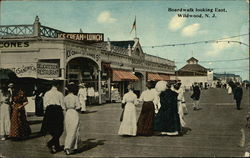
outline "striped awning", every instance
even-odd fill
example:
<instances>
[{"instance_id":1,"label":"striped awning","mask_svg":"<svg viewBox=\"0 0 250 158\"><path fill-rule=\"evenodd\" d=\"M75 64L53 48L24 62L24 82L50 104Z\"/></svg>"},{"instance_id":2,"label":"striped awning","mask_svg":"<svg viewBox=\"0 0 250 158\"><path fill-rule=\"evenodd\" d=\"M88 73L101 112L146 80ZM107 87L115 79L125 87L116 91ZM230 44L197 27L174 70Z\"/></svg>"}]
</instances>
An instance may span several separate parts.
<instances>
[{"instance_id":1,"label":"striped awning","mask_svg":"<svg viewBox=\"0 0 250 158\"><path fill-rule=\"evenodd\" d=\"M159 81L164 79L157 73L148 73L148 77L147 75L148 79L148 81Z\"/></svg>"},{"instance_id":2,"label":"striped awning","mask_svg":"<svg viewBox=\"0 0 250 158\"><path fill-rule=\"evenodd\" d=\"M112 81L134 81L139 80L138 77L136 77L133 73L129 71L119 70L113 70Z\"/></svg>"},{"instance_id":3,"label":"striped awning","mask_svg":"<svg viewBox=\"0 0 250 158\"><path fill-rule=\"evenodd\" d=\"M170 75L163 74L159 74L161 78L165 81L171 80L170 79Z\"/></svg>"}]
</instances>

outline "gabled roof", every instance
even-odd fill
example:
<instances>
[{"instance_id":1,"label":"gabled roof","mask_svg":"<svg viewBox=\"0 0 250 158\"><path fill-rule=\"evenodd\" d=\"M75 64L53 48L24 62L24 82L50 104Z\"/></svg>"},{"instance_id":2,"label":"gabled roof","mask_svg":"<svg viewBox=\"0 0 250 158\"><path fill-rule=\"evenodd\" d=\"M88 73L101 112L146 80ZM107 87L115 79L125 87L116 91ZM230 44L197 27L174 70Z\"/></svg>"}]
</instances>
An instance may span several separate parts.
<instances>
[{"instance_id":1,"label":"gabled roof","mask_svg":"<svg viewBox=\"0 0 250 158\"><path fill-rule=\"evenodd\" d=\"M188 64L186 65L180 69L178 70L181 71L189 71L187 70L192 71L207 72L207 69L204 67L198 64Z\"/></svg>"},{"instance_id":2,"label":"gabled roof","mask_svg":"<svg viewBox=\"0 0 250 158\"><path fill-rule=\"evenodd\" d=\"M195 61L198 62L198 60L196 58L192 57L191 58L187 60L187 62L191 61Z\"/></svg>"},{"instance_id":3,"label":"gabled roof","mask_svg":"<svg viewBox=\"0 0 250 158\"><path fill-rule=\"evenodd\" d=\"M209 70L204 67L198 64L186 64L186 65L177 71L178 75L183 76L181 75L186 76L190 76L191 74L191 76L195 75L200 76L206 76L207 74L207 70Z\"/></svg>"}]
</instances>

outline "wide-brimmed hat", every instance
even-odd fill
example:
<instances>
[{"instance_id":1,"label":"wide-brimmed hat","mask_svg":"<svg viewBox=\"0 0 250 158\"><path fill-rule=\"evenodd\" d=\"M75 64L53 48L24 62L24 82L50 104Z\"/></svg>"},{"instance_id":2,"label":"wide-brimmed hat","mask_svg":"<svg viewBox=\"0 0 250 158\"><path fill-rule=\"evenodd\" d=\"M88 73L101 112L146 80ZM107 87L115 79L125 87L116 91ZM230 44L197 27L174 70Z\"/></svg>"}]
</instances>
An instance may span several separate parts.
<instances>
[{"instance_id":1,"label":"wide-brimmed hat","mask_svg":"<svg viewBox=\"0 0 250 158\"><path fill-rule=\"evenodd\" d=\"M165 81L158 81L156 84L155 89L159 92L165 91L167 88L167 82Z\"/></svg>"},{"instance_id":2,"label":"wide-brimmed hat","mask_svg":"<svg viewBox=\"0 0 250 158\"><path fill-rule=\"evenodd\" d=\"M9 88L13 88L14 86L14 84L13 83L9 83L8 86Z\"/></svg>"}]
</instances>

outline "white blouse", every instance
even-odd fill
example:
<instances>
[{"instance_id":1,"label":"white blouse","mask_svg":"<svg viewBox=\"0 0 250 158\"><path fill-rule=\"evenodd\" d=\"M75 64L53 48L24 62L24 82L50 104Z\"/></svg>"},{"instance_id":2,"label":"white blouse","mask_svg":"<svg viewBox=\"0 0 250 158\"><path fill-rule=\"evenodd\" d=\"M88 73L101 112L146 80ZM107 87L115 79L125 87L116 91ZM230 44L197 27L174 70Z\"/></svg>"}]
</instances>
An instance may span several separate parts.
<instances>
[{"instance_id":1,"label":"white blouse","mask_svg":"<svg viewBox=\"0 0 250 158\"><path fill-rule=\"evenodd\" d=\"M129 103L138 104L138 102L137 97L135 93L132 92L134 91L130 91L124 95L123 98L122 103Z\"/></svg>"},{"instance_id":2,"label":"white blouse","mask_svg":"<svg viewBox=\"0 0 250 158\"><path fill-rule=\"evenodd\" d=\"M69 93L64 99L64 107L65 105L64 109L80 109L80 105L78 97L72 93Z\"/></svg>"},{"instance_id":3,"label":"white blouse","mask_svg":"<svg viewBox=\"0 0 250 158\"><path fill-rule=\"evenodd\" d=\"M156 91L154 90L156 89L148 89L144 91L143 91L139 99L139 101L143 101L147 102L150 101L154 101L156 99L157 95Z\"/></svg>"}]
</instances>

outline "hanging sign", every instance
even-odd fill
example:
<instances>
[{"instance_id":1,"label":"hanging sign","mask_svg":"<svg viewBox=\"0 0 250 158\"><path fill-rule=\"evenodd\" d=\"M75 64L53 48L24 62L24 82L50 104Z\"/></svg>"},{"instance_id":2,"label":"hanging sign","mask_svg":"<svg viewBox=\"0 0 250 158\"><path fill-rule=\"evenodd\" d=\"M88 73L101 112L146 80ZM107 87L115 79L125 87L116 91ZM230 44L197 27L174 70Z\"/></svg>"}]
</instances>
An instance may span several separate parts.
<instances>
[{"instance_id":1,"label":"hanging sign","mask_svg":"<svg viewBox=\"0 0 250 158\"><path fill-rule=\"evenodd\" d=\"M55 63L50 63L41 62L37 63L37 76L40 78L54 78L59 77L59 73L60 69L59 68L59 64Z\"/></svg>"},{"instance_id":2,"label":"hanging sign","mask_svg":"<svg viewBox=\"0 0 250 158\"><path fill-rule=\"evenodd\" d=\"M104 41L104 34L100 33L58 33L58 38L66 38L74 40L84 41L95 42L100 42Z\"/></svg>"}]
</instances>

